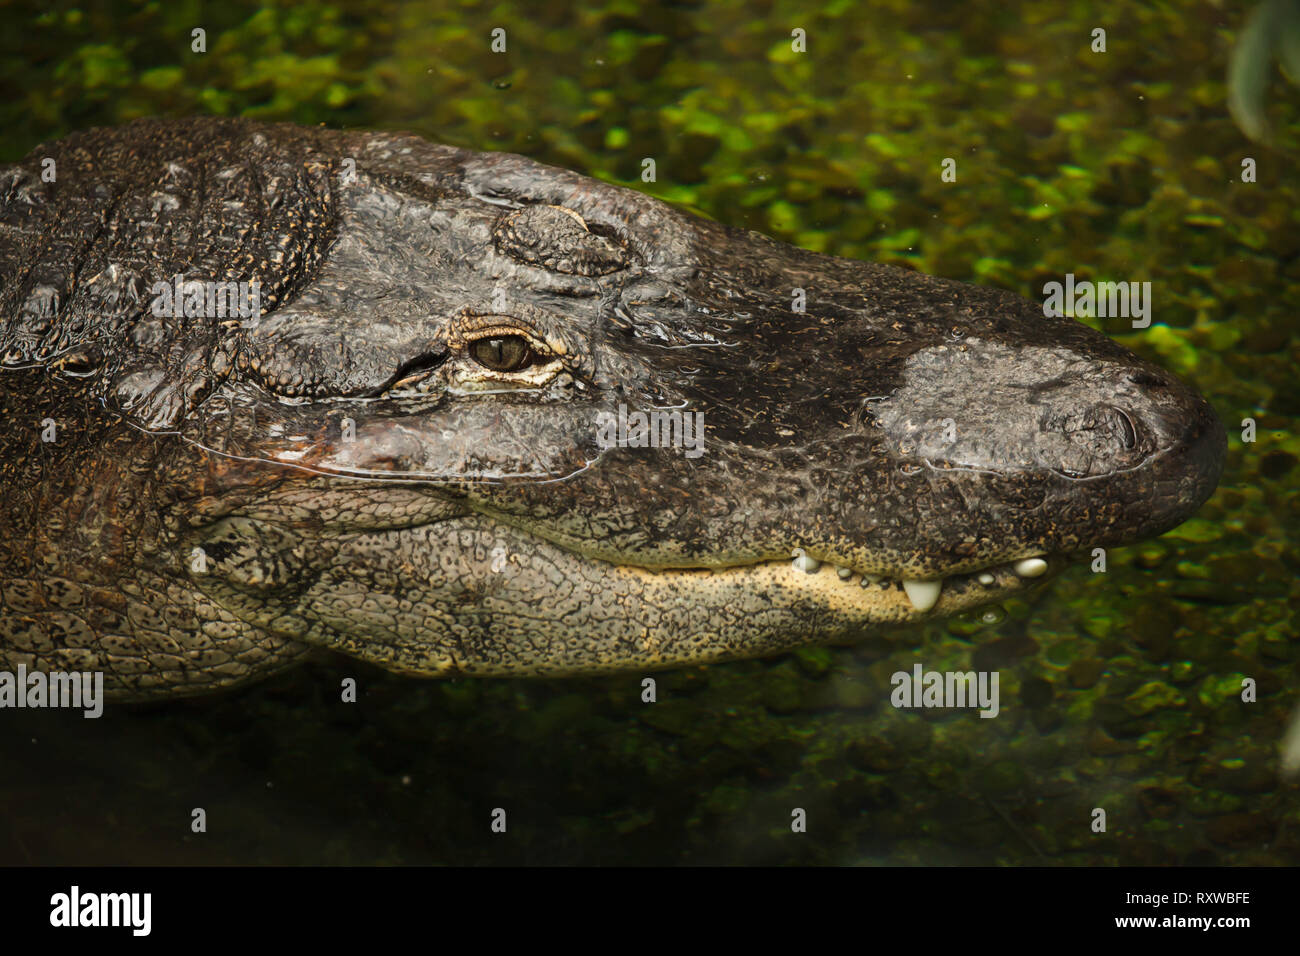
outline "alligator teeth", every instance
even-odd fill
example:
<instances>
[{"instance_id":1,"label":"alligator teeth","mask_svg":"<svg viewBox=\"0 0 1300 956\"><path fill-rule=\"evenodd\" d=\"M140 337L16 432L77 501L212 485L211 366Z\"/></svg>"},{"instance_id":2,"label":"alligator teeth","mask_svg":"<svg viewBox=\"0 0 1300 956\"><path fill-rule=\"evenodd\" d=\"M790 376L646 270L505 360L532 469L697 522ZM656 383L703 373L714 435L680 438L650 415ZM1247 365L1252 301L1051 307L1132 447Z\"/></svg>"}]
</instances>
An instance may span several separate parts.
<instances>
[{"instance_id":1,"label":"alligator teeth","mask_svg":"<svg viewBox=\"0 0 1300 956\"><path fill-rule=\"evenodd\" d=\"M1015 573L1023 577L1035 577L1040 576L1046 572L1048 568L1047 562L1040 558L1035 557L1021 560L1016 562L1013 566Z\"/></svg>"},{"instance_id":2,"label":"alligator teeth","mask_svg":"<svg viewBox=\"0 0 1300 956\"><path fill-rule=\"evenodd\" d=\"M934 607L938 600L942 585L942 581L924 581L904 579L902 583L907 596L914 608L919 611L927 611Z\"/></svg>"},{"instance_id":3,"label":"alligator teeth","mask_svg":"<svg viewBox=\"0 0 1300 956\"><path fill-rule=\"evenodd\" d=\"M821 566L821 562L808 556L804 553L794 559L793 566L797 569L809 574L817 572Z\"/></svg>"},{"instance_id":4,"label":"alligator teeth","mask_svg":"<svg viewBox=\"0 0 1300 956\"><path fill-rule=\"evenodd\" d=\"M844 567L837 567L836 570L840 579L847 580L851 577L852 573L851 569Z\"/></svg>"},{"instance_id":5,"label":"alligator teeth","mask_svg":"<svg viewBox=\"0 0 1300 956\"><path fill-rule=\"evenodd\" d=\"M991 586L995 583L995 579L994 575L988 572L983 572L978 575L977 579L980 584L986 586Z\"/></svg>"}]
</instances>

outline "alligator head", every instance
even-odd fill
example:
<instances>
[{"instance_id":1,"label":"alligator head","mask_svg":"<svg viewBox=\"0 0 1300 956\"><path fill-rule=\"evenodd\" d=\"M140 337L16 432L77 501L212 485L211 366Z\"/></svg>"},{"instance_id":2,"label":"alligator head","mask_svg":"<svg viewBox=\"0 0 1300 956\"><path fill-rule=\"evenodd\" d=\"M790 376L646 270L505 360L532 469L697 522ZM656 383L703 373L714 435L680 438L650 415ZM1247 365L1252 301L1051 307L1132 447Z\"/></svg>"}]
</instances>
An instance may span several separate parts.
<instances>
[{"instance_id":1,"label":"alligator head","mask_svg":"<svg viewBox=\"0 0 1300 956\"><path fill-rule=\"evenodd\" d=\"M129 543L112 562L148 563L182 616L224 622L234 662L249 647L322 645L415 674L559 674L753 656L997 602L1035 585L1075 553L1157 535L1189 517L1215 488L1225 452L1224 431L1205 401L1184 384L1093 330L1010 293L814 253L688 215L641 194L508 154L472 153L405 136L203 120L95 131L40 149L7 175L2 361L14 369L46 367L50 388L74 389L119 430L98 473L113 488L148 484L156 521L80 507L98 542L111 519ZM177 274L187 280L258 280L263 303L249 318L153 315L148 292ZM38 183L39 158L54 152L66 170L52 186ZM99 223L97 235L66 240L79 218ZM173 666L171 682L199 687L206 679ZM123 682L148 689L147 666Z\"/></svg>"}]
</instances>

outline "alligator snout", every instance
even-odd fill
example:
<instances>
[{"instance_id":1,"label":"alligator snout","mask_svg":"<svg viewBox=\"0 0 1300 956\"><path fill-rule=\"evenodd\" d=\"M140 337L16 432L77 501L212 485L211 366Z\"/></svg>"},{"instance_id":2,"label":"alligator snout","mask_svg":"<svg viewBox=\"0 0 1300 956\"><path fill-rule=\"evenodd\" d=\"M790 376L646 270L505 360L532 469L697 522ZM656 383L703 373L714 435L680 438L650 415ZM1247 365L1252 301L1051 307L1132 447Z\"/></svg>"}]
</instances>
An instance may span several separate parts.
<instances>
[{"instance_id":1,"label":"alligator snout","mask_svg":"<svg viewBox=\"0 0 1300 956\"><path fill-rule=\"evenodd\" d=\"M1139 511L1146 521L1133 532L1137 538L1170 530L1190 517L1215 490L1223 469L1227 446L1225 428L1204 397L1159 368L1145 368L1125 374L1125 395L1109 408L1124 418L1124 435L1131 426L1135 438L1133 447L1115 455L1115 470L1122 479L1127 474L1146 499ZM1128 463L1136 455L1139 460Z\"/></svg>"},{"instance_id":2,"label":"alligator snout","mask_svg":"<svg viewBox=\"0 0 1300 956\"><path fill-rule=\"evenodd\" d=\"M1161 479L1157 472L1170 471L1199 488L1206 479L1217 479L1226 445L1222 427L1208 404L1200 396L1161 370L1104 363L1090 375L1069 385L1058 380L1040 392L1043 402L1039 425L1042 431L1065 439L1060 451L1059 472L1068 478L1086 479L1110 475L1136 474L1141 478ZM1196 496L1183 494L1174 496L1180 503L1190 501ZM1188 515L1176 511L1175 523ZM1211 480L1205 493L1214 488Z\"/></svg>"},{"instance_id":3,"label":"alligator snout","mask_svg":"<svg viewBox=\"0 0 1300 956\"><path fill-rule=\"evenodd\" d=\"M918 350L905 363L901 387L874 406L873 417L903 471L928 475L926 500L932 512L924 526L947 529L946 543L928 542L930 554L949 552L951 561L916 560L933 574L966 567L960 555L962 540L987 536L1007 557L1121 543L1167 530L1189 517L1215 488L1227 446L1223 428L1206 402L1176 379L1128 354L1098 356L1079 347L1023 344L972 337Z\"/></svg>"}]
</instances>

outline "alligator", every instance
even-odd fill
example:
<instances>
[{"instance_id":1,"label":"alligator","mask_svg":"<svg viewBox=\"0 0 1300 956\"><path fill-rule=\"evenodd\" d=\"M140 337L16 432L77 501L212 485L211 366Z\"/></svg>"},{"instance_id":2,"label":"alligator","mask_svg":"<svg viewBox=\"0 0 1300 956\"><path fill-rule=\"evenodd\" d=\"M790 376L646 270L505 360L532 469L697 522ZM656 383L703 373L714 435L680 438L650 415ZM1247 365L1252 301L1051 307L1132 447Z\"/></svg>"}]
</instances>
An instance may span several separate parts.
<instances>
[{"instance_id":1,"label":"alligator","mask_svg":"<svg viewBox=\"0 0 1300 956\"><path fill-rule=\"evenodd\" d=\"M410 675L568 675L677 666L773 654L804 644L850 642L880 630L1029 595L1076 557L1167 531L1192 515L1216 487L1227 446L1222 425L1196 391L1101 333L1010 292L817 253L680 211L641 193L513 155L441 146L409 134L195 117L72 133L0 171L0 670L103 672L107 692L123 700L195 695L269 675L325 648Z\"/></svg>"}]
</instances>

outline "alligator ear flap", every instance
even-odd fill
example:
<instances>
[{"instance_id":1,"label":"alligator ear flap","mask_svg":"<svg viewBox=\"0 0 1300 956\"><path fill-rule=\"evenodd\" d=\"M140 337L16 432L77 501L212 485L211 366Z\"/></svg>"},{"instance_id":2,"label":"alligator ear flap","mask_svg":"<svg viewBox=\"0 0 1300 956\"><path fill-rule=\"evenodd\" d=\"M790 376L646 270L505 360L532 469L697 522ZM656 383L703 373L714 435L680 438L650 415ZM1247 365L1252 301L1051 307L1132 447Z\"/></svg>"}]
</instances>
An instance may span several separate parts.
<instances>
[{"instance_id":1,"label":"alligator ear flap","mask_svg":"<svg viewBox=\"0 0 1300 956\"><path fill-rule=\"evenodd\" d=\"M174 363L161 358L150 364L141 363L117 372L108 383L107 404L138 426L149 432L171 431L178 428L185 417L209 395L220 377L215 370L225 367L224 354L218 353L214 362L209 348L201 347L187 353Z\"/></svg>"},{"instance_id":2,"label":"alligator ear flap","mask_svg":"<svg viewBox=\"0 0 1300 956\"><path fill-rule=\"evenodd\" d=\"M110 387L109 404L148 431L168 430L179 420L181 411L179 397L174 388L169 388L164 370L154 367L125 372L116 377Z\"/></svg>"}]
</instances>

